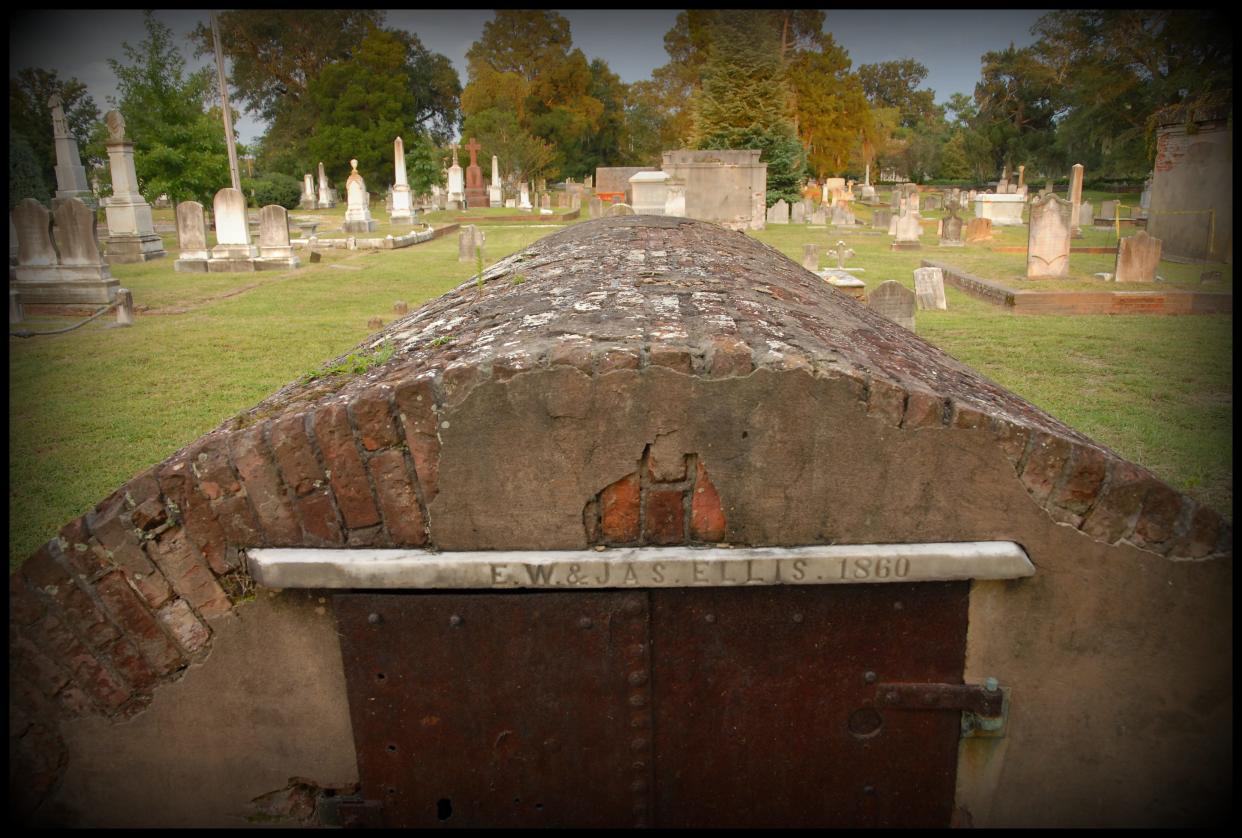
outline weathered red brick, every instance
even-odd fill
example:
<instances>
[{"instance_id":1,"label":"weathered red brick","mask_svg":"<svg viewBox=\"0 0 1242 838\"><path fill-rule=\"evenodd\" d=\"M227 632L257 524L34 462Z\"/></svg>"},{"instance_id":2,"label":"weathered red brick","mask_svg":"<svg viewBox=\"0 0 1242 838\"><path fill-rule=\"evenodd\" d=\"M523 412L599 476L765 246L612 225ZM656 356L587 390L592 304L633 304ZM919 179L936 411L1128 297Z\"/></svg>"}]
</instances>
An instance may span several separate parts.
<instances>
[{"instance_id":1,"label":"weathered red brick","mask_svg":"<svg viewBox=\"0 0 1242 838\"><path fill-rule=\"evenodd\" d=\"M104 707L113 710L123 704L128 698L131 692L128 686L121 678L110 671L81 643L65 623L51 613L40 622L36 642L47 651L50 657L68 668L73 681Z\"/></svg>"},{"instance_id":2,"label":"weathered red brick","mask_svg":"<svg viewBox=\"0 0 1242 838\"><path fill-rule=\"evenodd\" d=\"M916 390L910 390L907 397L905 413L902 423L902 427L908 429L939 427L943 426L944 406L944 399L934 394Z\"/></svg>"},{"instance_id":3,"label":"weathered red brick","mask_svg":"<svg viewBox=\"0 0 1242 838\"><path fill-rule=\"evenodd\" d=\"M1187 531L1178 541L1169 552L1170 557L1193 559L1203 558L1213 553L1220 538L1224 523L1218 513L1204 506L1196 505L1191 517Z\"/></svg>"},{"instance_id":4,"label":"weathered red brick","mask_svg":"<svg viewBox=\"0 0 1242 838\"><path fill-rule=\"evenodd\" d=\"M122 498L115 497L100 504L88 518L87 522L92 533L105 549L115 554L124 551L126 547L137 549L141 543Z\"/></svg>"},{"instance_id":5,"label":"weathered red brick","mask_svg":"<svg viewBox=\"0 0 1242 838\"><path fill-rule=\"evenodd\" d=\"M167 521L168 515L166 507L156 498L151 498L138 505L131 513L131 519L138 530L148 531L156 528Z\"/></svg>"},{"instance_id":6,"label":"weathered red brick","mask_svg":"<svg viewBox=\"0 0 1242 838\"><path fill-rule=\"evenodd\" d=\"M259 528L252 509L245 494L241 493L220 499L212 502L213 510L227 545L238 547L258 546L266 542ZM223 558L226 567L230 569L236 566L235 561L230 561L232 554L225 548Z\"/></svg>"},{"instance_id":7,"label":"weathered red brick","mask_svg":"<svg viewBox=\"0 0 1242 838\"><path fill-rule=\"evenodd\" d=\"M385 526L395 546L422 546L426 540L423 516L415 490L409 479L404 456L400 450L390 448L372 456L366 464L379 499Z\"/></svg>"},{"instance_id":8,"label":"weathered red brick","mask_svg":"<svg viewBox=\"0 0 1242 838\"><path fill-rule=\"evenodd\" d=\"M231 607L228 599L210 571L200 558L197 550L189 542L181 528L175 528L164 532L159 538L149 543L148 548L153 559L169 580L178 594L187 600L207 618L228 612Z\"/></svg>"},{"instance_id":9,"label":"weathered red brick","mask_svg":"<svg viewBox=\"0 0 1242 838\"><path fill-rule=\"evenodd\" d=\"M142 690L148 690L158 681L157 675L143 658L134 644L127 638L120 638L107 650L108 657L116 671L124 678L133 689Z\"/></svg>"},{"instance_id":10,"label":"weathered red brick","mask_svg":"<svg viewBox=\"0 0 1242 838\"><path fill-rule=\"evenodd\" d=\"M337 402L326 406L314 416L314 433L329 470L329 481L347 529L359 529L377 524L380 519L347 417L344 404Z\"/></svg>"},{"instance_id":11,"label":"weathered red brick","mask_svg":"<svg viewBox=\"0 0 1242 838\"><path fill-rule=\"evenodd\" d=\"M989 422L989 428L993 437L1004 453L1007 460L1016 467L1025 451L1029 435L1029 430L1023 426L1001 417L992 417Z\"/></svg>"},{"instance_id":12,"label":"weathered red brick","mask_svg":"<svg viewBox=\"0 0 1242 838\"><path fill-rule=\"evenodd\" d=\"M596 366L599 373L603 374L617 370L632 369L638 369L640 362L640 357L637 349L630 347L610 347L599 354Z\"/></svg>"},{"instance_id":13,"label":"weathered red brick","mask_svg":"<svg viewBox=\"0 0 1242 838\"><path fill-rule=\"evenodd\" d=\"M90 533L85 516L80 516L62 527L59 533L62 544L64 557L73 573L89 579L109 567L106 550L102 546Z\"/></svg>"},{"instance_id":14,"label":"weathered red brick","mask_svg":"<svg viewBox=\"0 0 1242 838\"><path fill-rule=\"evenodd\" d=\"M1065 480L1053 490L1050 496L1050 503L1079 515L1084 514L1094 501L1105 478L1107 462L1104 454L1097 449L1083 445L1074 446Z\"/></svg>"},{"instance_id":15,"label":"weathered red brick","mask_svg":"<svg viewBox=\"0 0 1242 838\"><path fill-rule=\"evenodd\" d=\"M434 437L437 433L437 420L434 377L429 376L418 376L413 380L399 385L395 391L394 398L407 439L414 435L428 435Z\"/></svg>"},{"instance_id":16,"label":"weathered red brick","mask_svg":"<svg viewBox=\"0 0 1242 838\"><path fill-rule=\"evenodd\" d=\"M62 707L72 716L78 716L90 714L94 709L93 702L87 694L74 684L69 684L57 693L55 697Z\"/></svg>"},{"instance_id":17,"label":"weathered red brick","mask_svg":"<svg viewBox=\"0 0 1242 838\"><path fill-rule=\"evenodd\" d=\"M11 671L20 671L46 696L51 697L69 681L69 675L63 668L49 658L31 639L20 632L10 631L10 641L9 646Z\"/></svg>"},{"instance_id":18,"label":"weathered red brick","mask_svg":"<svg viewBox=\"0 0 1242 838\"><path fill-rule=\"evenodd\" d=\"M265 537L264 543L273 546L295 546L301 542L301 530L272 461L268 458L263 441L263 426L255 426L233 434L229 442L230 454Z\"/></svg>"},{"instance_id":19,"label":"weathered red brick","mask_svg":"<svg viewBox=\"0 0 1242 838\"><path fill-rule=\"evenodd\" d=\"M1135 544L1149 548L1160 548L1173 538L1175 526L1182 508L1183 498L1180 493L1163 483L1158 483L1150 488L1145 497L1131 537Z\"/></svg>"},{"instance_id":20,"label":"weathered red brick","mask_svg":"<svg viewBox=\"0 0 1242 838\"><path fill-rule=\"evenodd\" d=\"M24 576L19 573L15 573L10 576L9 591L9 599L10 607L9 618L10 626L21 626L30 625L41 619L46 612L46 606L27 584Z\"/></svg>"},{"instance_id":21,"label":"weathered red brick","mask_svg":"<svg viewBox=\"0 0 1242 838\"><path fill-rule=\"evenodd\" d=\"M879 378L873 378L870 383L869 395L867 409L868 414L875 415L887 424L894 426L900 426L905 408L906 393L901 387Z\"/></svg>"},{"instance_id":22,"label":"weathered red brick","mask_svg":"<svg viewBox=\"0 0 1242 838\"><path fill-rule=\"evenodd\" d=\"M450 363L443 369L440 386L444 405L455 405L463 401L468 394L482 381L484 370L474 363L462 362Z\"/></svg>"},{"instance_id":23,"label":"weathered red brick","mask_svg":"<svg viewBox=\"0 0 1242 838\"><path fill-rule=\"evenodd\" d=\"M630 474L604 488L600 494L601 527L604 541L611 543L627 543L636 542L640 535L640 490L638 474Z\"/></svg>"},{"instance_id":24,"label":"weathered red brick","mask_svg":"<svg viewBox=\"0 0 1242 838\"><path fill-rule=\"evenodd\" d=\"M646 496L645 521L645 539L648 543L660 545L679 544L685 542L685 529L683 495L681 490L661 490L649 489Z\"/></svg>"},{"instance_id":25,"label":"weathered red brick","mask_svg":"<svg viewBox=\"0 0 1242 838\"><path fill-rule=\"evenodd\" d=\"M719 495L700 460L696 465L696 473L691 504L691 536L695 541L718 542L724 538L727 528L727 524Z\"/></svg>"},{"instance_id":26,"label":"weathered red brick","mask_svg":"<svg viewBox=\"0 0 1242 838\"><path fill-rule=\"evenodd\" d=\"M207 499L194 488L192 472L188 460L180 459L169 463L159 473L160 485L165 497L179 508L181 524L196 547L204 556L213 570L222 574L229 570L225 536Z\"/></svg>"},{"instance_id":27,"label":"weathered red brick","mask_svg":"<svg viewBox=\"0 0 1242 838\"><path fill-rule=\"evenodd\" d=\"M311 543L325 546L338 545L343 542L343 536L337 520L337 511L330 494L325 490L321 490L295 500L306 539Z\"/></svg>"},{"instance_id":28,"label":"weathered red brick","mask_svg":"<svg viewBox=\"0 0 1242 838\"><path fill-rule=\"evenodd\" d=\"M985 428L988 424L988 416L976 408L958 401L953 401L951 427L967 429Z\"/></svg>"},{"instance_id":29,"label":"weathered red brick","mask_svg":"<svg viewBox=\"0 0 1242 838\"><path fill-rule=\"evenodd\" d=\"M205 646L211 634L209 627L198 618L185 600L176 599L166 605L157 612L157 618L165 627L186 653L194 653Z\"/></svg>"},{"instance_id":30,"label":"weathered red brick","mask_svg":"<svg viewBox=\"0 0 1242 838\"><path fill-rule=\"evenodd\" d=\"M119 636L117 629L108 622L106 617L68 571L57 559L60 549L58 542L50 540L22 565L21 571L29 584L52 597L64 612L66 618L92 646L99 646Z\"/></svg>"},{"instance_id":31,"label":"weathered red brick","mask_svg":"<svg viewBox=\"0 0 1242 838\"><path fill-rule=\"evenodd\" d=\"M157 477L157 467L152 466L130 480L124 487L127 504L133 507L137 507L149 500L159 498L161 492Z\"/></svg>"},{"instance_id":32,"label":"weathered red brick","mask_svg":"<svg viewBox=\"0 0 1242 838\"><path fill-rule=\"evenodd\" d=\"M1032 444L1025 466L1021 475L1021 480L1037 503L1045 503L1053 489L1058 483L1069 459L1072 448L1071 444L1063 438L1050 433L1038 432Z\"/></svg>"},{"instance_id":33,"label":"weathered red brick","mask_svg":"<svg viewBox=\"0 0 1242 838\"><path fill-rule=\"evenodd\" d=\"M196 480L198 489L207 497L212 500L237 493L241 487L229 464L227 452L227 438L219 434L213 434L201 439L189 449L191 469Z\"/></svg>"},{"instance_id":34,"label":"weathered red brick","mask_svg":"<svg viewBox=\"0 0 1242 838\"><path fill-rule=\"evenodd\" d=\"M1128 462L1120 460L1110 460L1108 468L1111 472L1106 486L1080 528L1084 533L1111 543L1129 535L1138 516L1144 496L1155 480L1148 472Z\"/></svg>"},{"instance_id":35,"label":"weathered red brick","mask_svg":"<svg viewBox=\"0 0 1242 838\"><path fill-rule=\"evenodd\" d=\"M145 608L120 572L115 572L100 579L95 586L105 607L125 632L127 637L135 643L143 656L158 674L165 674L175 668L181 661L180 653L161 628L153 615Z\"/></svg>"},{"instance_id":36,"label":"weathered red brick","mask_svg":"<svg viewBox=\"0 0 1242 838\"><path fill-rule=\"evenodd\" d=\"M692 373L692 357L690 348L684 345L653 342L650 347L648 358L650 365L654 367L664 367L687 375Z\"/></svg>"},{"instance_id":37,"label":"weathered red brick","mask_svg":"<svg viewBox=\"0 0 1242 838\"><path fill-rule=\"evenodd\" d=\"M549 366L569 366L588 374L592 373L591 346L590 342L570 341L564 341L555 345L549 350L547 358Z\"/></svg>"},{"instance_id":38,"label":"weathered red brick","mask_svg":"<svg viewBox=\"0 0 1242 838\"><path fill-rule=\"evenodd\" d=\"M299 496L308 494L326 483L326 479L313 451L305 426L306 417L302 414L284 416L271 422L269 439L275 460L279 467L285 483Z\"/></svg>"},{"instance_id":39,"label":"weathered red brick","mask_svg":"<svg viewBox=\"0 0 1242 838\"><path fill-rule=\"evenodd\" d=\"M709 357L711 378L719 378L749 375L753 370L753 360L751 347L744 341L727 335L714 335L711 339L712 346Z\"/></svg>"},{"instance_id":40,"label":"weathered red brick","mask_svg":"<svg viewBox=\"0 0 1242 838\"><path fill-rule=\"evenodd\" d=\"M390 412L386 393L381 390L359 395L349 407L363 448L368 451L375 451L379 449L398 445L399 441Z\"/></svg>"}]
</instances>

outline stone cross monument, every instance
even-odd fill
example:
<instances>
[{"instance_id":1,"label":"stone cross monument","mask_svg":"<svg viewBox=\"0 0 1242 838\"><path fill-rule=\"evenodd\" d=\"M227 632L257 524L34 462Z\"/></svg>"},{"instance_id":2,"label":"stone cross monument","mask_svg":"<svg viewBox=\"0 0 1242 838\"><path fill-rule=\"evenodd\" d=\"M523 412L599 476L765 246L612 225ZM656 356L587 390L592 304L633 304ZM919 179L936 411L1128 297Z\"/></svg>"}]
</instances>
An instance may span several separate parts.
<instances>
[{"instance_id":1,"label":"stone cross monument","mask_svg":"<svg viewBox=\"0 0 1242 838\"><path fill-rule=\"evenodd\" d=\"M97 207L97 203L87 183L84 168L81 162L77 145L68 128L61 98L57 93L48 100L48 105L52 112L55 147L57 163L55 169L57 188L55 198L77 198L91 208Z\"/></svg>"},{"instance_id":2,"label":"stone cross monument","mask_svg":"<svg viewBox=\"0 0 1242 838\"><path fill-rule=\"evenodd\" d=\"M488 192L484 184L481 168L477 162L477 154L481 147L473 137L466 147L470 155L470 163L465 173L466 180L465 187L465 199L467 207L472 209L490 206Z\"/></svg>"},{"instance_id":3,"label":"stone cross monument","mask_svg":"<svg viewBox=\"0 0 1242 838\"><path fill-rule=\"evenodd\" d=\"M126 139L124 118L118 110L111 110L104 117L110 136L106 144L112 178L113 194L106 209L108 235L104 240L109 263L136 263L166 256L161 239L154 231L150 206L139 192L133 157L133 143Z\"/></svg>"}]
</instances>

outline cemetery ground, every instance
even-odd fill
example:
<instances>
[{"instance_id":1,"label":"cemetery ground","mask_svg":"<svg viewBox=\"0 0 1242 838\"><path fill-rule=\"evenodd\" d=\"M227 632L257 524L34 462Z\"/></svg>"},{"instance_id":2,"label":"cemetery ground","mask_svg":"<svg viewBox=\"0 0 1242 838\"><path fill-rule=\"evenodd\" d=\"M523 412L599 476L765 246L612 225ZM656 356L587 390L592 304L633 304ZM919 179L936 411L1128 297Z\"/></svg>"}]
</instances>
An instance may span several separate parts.
<instances>
[{"instance_id":1,"label":"cemetery ground","mask_svg":"<svg viewBox=\"0 0 1242 838\"><path fill-rule=\"evenodd\" d=\"M63 525L140 470L152 465L291 381L322 369L324 361L346 354L371 333L370 318L395 321L394 302L405 301L411 310L473 277L477 265L459 261L456 231L435 240L394 251L323 249L321 262L310 263L306 248L296 249L303 266L293 270L213 274L175 273L176 234L161 233L169 256L143 264L112 265L111 273L132 291L139 314L133 328L111 328L111 314L65 335L10 340L10 568L17 566ZM948 311L918 311L915 331L929 342L1232 519L1232 315L1047 315L1018 317L947 285ZM941 249L934 224L925 224L921 250L890 252L891 237L865 226L846 231L812 225L771 225L753 236L800 263L804 244L820 244L820 267L837 264L824 253L842 239L856 254L845 262L870 289L891 278L913 289L912 272L924 258L944 262L1011 287L1032 290L1151 290L1151 286L1123 286L1091 277L1114 268L1112 254L1071 254L1071 279L1025 282L1025 252L999 253L992 248L1026 245L1027 227L995 227L992 242ZM478 221L486 232L485 266L529 245L564 219L530 214L530 222ZM1170 285L1196 290L1232 291L1231 265L1178 264L1165 260L1157 271ZM331 210L291 211L292 229L300 216L322 219L319 235L338 237L344 206ZM419 215L439 227L460 216L502 219L520 215L514 208ZM20 327L47 331L82 319L34 313ZM1115 245L1113 231L1087 228L1074 247ZM380 228L369 236L400 235L411 228L390 226L381 204L372 210ZM1219 269L1221 280L1200 286L1199 274ZM172 210L156 210L156 224L172 222ZM870 208L857 206L858 220L870 224ZM1106 194L1088 192L1083 196L1097 205ZM924 211L923 218L939 218L942 210Z\"/></svg>"}]
</instances>

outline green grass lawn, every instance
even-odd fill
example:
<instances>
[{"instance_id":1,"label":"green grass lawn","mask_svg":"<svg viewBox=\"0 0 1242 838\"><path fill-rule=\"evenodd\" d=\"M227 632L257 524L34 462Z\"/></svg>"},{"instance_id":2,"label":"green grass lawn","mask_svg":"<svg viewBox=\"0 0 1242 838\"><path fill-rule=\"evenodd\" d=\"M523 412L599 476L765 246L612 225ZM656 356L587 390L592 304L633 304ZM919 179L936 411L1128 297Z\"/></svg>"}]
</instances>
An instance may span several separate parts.
<instances>
[{"instance_id":1,"label":"green grass lawn","mask_svg":"<svg viewBox=\"0 0 1242 838\"><path fill-rule=\"evenodd\" d=\"M141 265L114 265L111 272L132 292L141 312L133 328L109 328L111 314L67 335L10 340L10 566L16 566L68 521L86 511L125 480L364 339L372 316L391 323L396 300L415 307L472 277L476 265L458 262L456 235L395 251L324 250L321 263L289 271L225 274L175 274L176 238L165 234L168 257ZM948 287L949 312L918 312L919 335L1231 518L1232 317L1228 316L1143 316L1015 317ZM807 241L826 247L843 238L858 254L847 262L870 289L890 278L912 287L912 271L922 258L939 258L988 278L1009 271L1022 254L994 254L984 245L940 249L932 226L919 251L891 252L888 236L793 225L771 227L754 235L799 262ZM489 264L553 231L547 227L499 222L486 227ZM21 327L43 330L74 322L73 318L40 316ZM1025 244L1025 228L1010 228L997 237L1005 243ZM291 214L339 219L340 208ZM426 220L439 227L456 213L431 213ZM1072 256L1074 273L1088 256Z\"/></svg>"}]
</instances>

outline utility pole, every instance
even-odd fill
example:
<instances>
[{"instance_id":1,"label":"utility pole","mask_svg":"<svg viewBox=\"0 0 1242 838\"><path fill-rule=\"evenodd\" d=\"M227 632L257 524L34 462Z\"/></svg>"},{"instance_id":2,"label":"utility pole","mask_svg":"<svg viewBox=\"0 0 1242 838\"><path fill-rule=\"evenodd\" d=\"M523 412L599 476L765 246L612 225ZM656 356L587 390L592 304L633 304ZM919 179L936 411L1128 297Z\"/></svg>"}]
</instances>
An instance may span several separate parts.
<instances>
[{"instance_id":1,"label":"utility pole","mask_svg":"<svg viewBox=\"0 0 1242 838\"><path fill-rule=\"evenodd\" d=\"M216 14L212 12L210 16L215 52L219 83L226 140L228 151L232 188L241 190L239 169L226 81L223 58Z\"/></svg>"}]
</instances>

